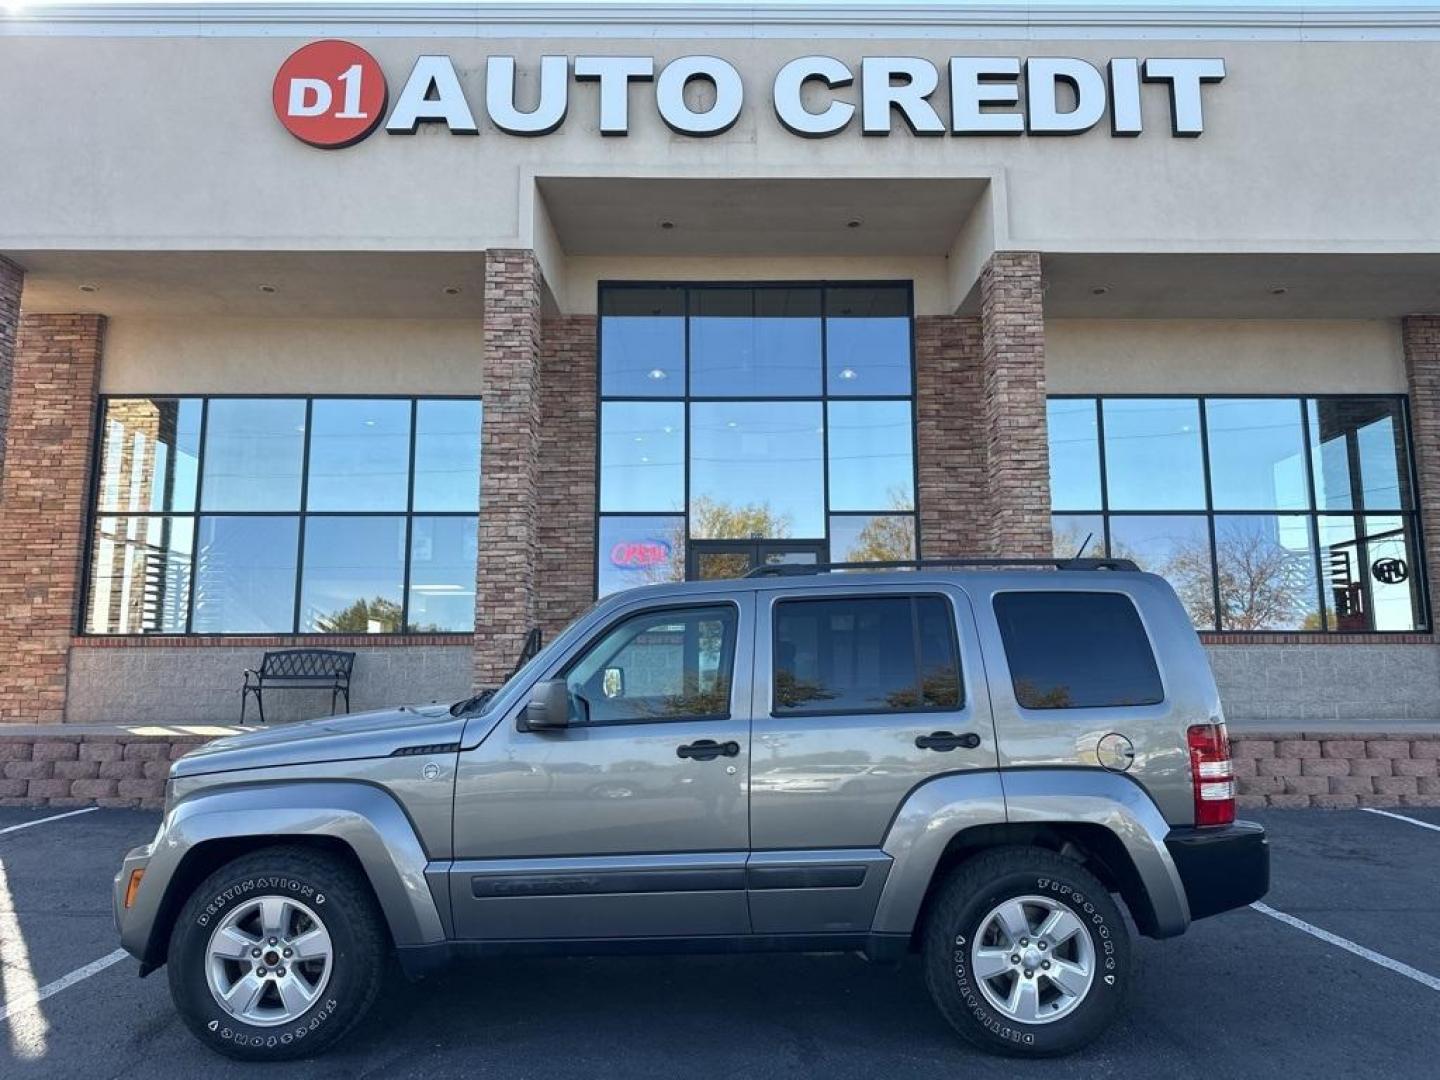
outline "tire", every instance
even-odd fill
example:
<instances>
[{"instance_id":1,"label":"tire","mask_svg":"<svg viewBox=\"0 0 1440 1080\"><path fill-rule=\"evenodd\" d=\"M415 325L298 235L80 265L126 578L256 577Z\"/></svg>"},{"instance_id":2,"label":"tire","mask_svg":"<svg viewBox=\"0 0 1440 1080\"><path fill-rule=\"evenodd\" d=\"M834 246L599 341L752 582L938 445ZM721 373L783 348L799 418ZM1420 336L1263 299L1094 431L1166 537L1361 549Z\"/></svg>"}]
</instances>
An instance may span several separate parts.
<instances>
[{"instance_id":1,"label":"tire","mask_svg":"<svg viewBox=\"0 0 1440 1080\"><path fill-rule=\"evenodd\" d=\"M347 862L327 853L299 847L275 847L247 854L217 869L188 898L172 930L167 959L170 990L175 1006L194 1035L212 1050L238 1060L277 1061L319 1054L340 1040L369 1012L379 992L391 953L386 927L367 880ZM264 919L283 927L273 948L261 927ZM242 957L211 960L211 940ZM227 1010L217 995L227 987L235 991L235 1006ZM253 998L253 1007L242 1016L236 1009ZM299 959L308 953L324 959ZM293 942L289 957L282 951Z\"/></svg>"},{"instance_id":2,"label":"tire","mask_svg":"<svg viewBox=\"0 0 1440 1080\"><path fill-rule=\"evenodd\" d=\"M931 906L924 930L923 960L928 988L941 1013L964 1039L987 1052L1020 1057L1052 1057L1075 1051L1099 1037L1114 1020L1130 987L1131 936L1117 904L1103 884L1078 863L1042 848L1000 848L972 857L949 874ZM1031 930L1044 930L1050 918L1057 932L1043 938L1025 930L1008 937L1004 930L1022 919ZM1088 980L1075 974L1088 966Z\"/></svg>"}]
</instances>

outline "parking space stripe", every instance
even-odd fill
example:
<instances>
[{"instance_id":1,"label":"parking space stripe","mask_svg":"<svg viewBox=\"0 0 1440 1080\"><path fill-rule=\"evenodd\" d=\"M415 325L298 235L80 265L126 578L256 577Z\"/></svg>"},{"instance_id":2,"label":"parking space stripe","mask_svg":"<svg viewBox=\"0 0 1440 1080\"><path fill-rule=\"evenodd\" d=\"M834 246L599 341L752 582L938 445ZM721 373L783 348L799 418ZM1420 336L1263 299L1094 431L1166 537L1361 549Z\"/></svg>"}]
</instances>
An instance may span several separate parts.
<instances>
[{"instance_id":1,"label":"parking space stripe","mask_svg":"<svg viewBox=\"0 0 1440 1080\"><path fill-rule=\"evenodd\" d=\"M1440 832L1440 826L1432 823L1380 809L1367 807L1362 809L1370 813L1387 817L1433 831Z\"/></svg>"},{"instance_id":2,"label":"parking space stripe","mask_svg":"<svg viewBox=\"0 0 1440 1080\"><path fill-rule=\"evenodd\" d=\"M0 1022L4 1022L12 1016L31 1008L47 998L110 967L130 955L124 950L117 949L111 953L79 968L36 990L19 996L14 1002L8 1002L0 1007Z\"/></svg>"},{"instance_id":3,"label":"parking space stripe","mask_svg":"<svg viewBox=\"0 0 1440 1080\"><path fill-rule=\"evenodd\" d=\"M62 819L94 812L99 807L87 807L26 822L11 826L0 828L0 835L10 833Z\"/></svg>"},{"instance_id":4,"label":"parking space stripe","mask_svg":"<svg viewBox=\"0 0 1440 1080\"><path fill-rule=\"evenodd\" d=\"M1260 901L1249 905L1252 909L1291 926L1319 939L1413 980L1440 993L1440 978L1431 975L1332 933L1289 914L1272 908Z\"/></svg>"}]
</instances>

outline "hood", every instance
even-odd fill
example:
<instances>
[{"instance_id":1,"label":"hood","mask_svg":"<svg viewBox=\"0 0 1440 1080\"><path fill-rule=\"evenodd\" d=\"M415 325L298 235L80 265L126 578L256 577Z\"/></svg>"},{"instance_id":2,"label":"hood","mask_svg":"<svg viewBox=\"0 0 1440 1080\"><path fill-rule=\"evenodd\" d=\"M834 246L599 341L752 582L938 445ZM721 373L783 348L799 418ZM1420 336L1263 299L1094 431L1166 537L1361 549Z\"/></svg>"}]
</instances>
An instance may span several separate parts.
<instances>
[{"instance_id":1,"label":"hood","mask_svg":"<svg viewBox=\"0 0 1440 1080\"><path fill-rule=\"evenodd\" d=\"M291 723L210 741L173 764L172 776L188 776L215 772L389 756L397 749L413 746L459 742L466 720L449 715L449 704L426 704Z\"/></svg>"}]
</instances>

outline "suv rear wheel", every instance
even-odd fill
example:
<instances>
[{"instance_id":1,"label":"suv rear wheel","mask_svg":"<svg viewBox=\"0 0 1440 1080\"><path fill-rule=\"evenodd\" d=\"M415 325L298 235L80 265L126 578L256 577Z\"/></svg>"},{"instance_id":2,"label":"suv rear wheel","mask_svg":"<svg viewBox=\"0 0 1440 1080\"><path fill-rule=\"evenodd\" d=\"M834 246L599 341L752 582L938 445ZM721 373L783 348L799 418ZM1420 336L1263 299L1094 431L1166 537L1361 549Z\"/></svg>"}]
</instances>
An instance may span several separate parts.
<instances>
[{"instance_id":1,"label":"suv rear wheel","mask_svg":"<svg viewBox=\"0 0 1440 1080\"><path fill-rule=\"evenodd\" d=\"M384 925L367 882L347 862L323 852L291 847L257 851L223 866L204 881L186 903L172 931L167 962L172 997L185 1022L202 1042L227 1056L244 1060L283 1060L321 1052L343 1037L370 1009L378 993L387 960L388 944Z\"/></svg>"},{"instance_id":2,"label":"suv rear wheel","mask_svg":"<svg viewBox=\"0 0 1440 1080\"><path fill-rule=\"evenodd\" d=\"M1091 1042L1111 1024L1129 987L1130 937L1118 907L1102 883L1076 862L1044 849L1008 848L983 853L958 866L941 885L925 927L924 960L928 987L939 1009L961 1036L984 1050L1017 1056L1044 1057L1070 1052Z\"/></svg>"}]
</instances>

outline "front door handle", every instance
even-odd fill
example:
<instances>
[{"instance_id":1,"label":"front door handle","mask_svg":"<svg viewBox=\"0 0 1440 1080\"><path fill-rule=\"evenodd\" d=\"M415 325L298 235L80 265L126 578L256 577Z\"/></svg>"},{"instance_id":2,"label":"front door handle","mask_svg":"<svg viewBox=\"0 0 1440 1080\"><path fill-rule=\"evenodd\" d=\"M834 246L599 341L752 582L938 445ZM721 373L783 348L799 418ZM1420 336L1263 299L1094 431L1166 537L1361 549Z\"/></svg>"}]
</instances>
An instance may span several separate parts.
<instances>
[{"instance_id":1,"label":"front door handle","mask_svg":"<svg viewBox=\"0 0 1440 1080\"><path fill-rule=\"evenodd\" d=\"M677 756L683 759L688 758L699 761L707 761L712 760L720 756L735 757L741 752L738 742L732 741L721 743L708 739L702 739L690 744L681 745L676 749Z\"/></svg>"},{"instance_id":2,"label":"front door handle","mask_svg":"<svg viewBox=\"0 0 1440 1080\"><path fill-rule=\"evenodd\" d=\"M980 747L981 739L976 733L955 734L948 731L937 731L927 735L916 736L915 743L917 748L947 752L958 748L973 749Z\"/></svg>"}]
</instances>

